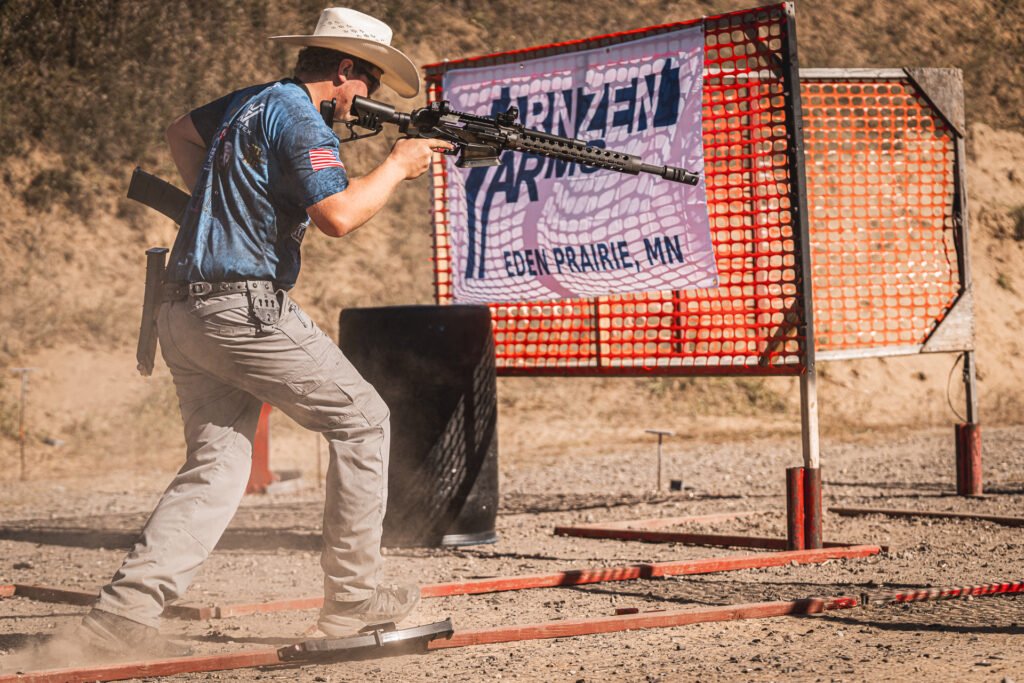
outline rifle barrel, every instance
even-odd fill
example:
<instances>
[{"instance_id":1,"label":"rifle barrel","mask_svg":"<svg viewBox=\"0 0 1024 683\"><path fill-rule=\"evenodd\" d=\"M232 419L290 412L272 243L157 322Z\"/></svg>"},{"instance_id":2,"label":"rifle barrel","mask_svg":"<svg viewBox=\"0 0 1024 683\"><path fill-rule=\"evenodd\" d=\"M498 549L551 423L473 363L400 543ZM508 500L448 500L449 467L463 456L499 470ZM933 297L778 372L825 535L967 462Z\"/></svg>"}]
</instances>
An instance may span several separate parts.
<instances>
[{"instance_id":1,"label":"rifle barrel","mask_svg":"<svg viewBox=\"0 0 1024 683\"><path fill-rule=\"evenodd\" d=\"M699 181L699 175L682 168L667 166L657 166L644 163L641 167L641 172L651 173L672 181L679 182L691 185L697 185Z\"/></svg>"}]
</instances>

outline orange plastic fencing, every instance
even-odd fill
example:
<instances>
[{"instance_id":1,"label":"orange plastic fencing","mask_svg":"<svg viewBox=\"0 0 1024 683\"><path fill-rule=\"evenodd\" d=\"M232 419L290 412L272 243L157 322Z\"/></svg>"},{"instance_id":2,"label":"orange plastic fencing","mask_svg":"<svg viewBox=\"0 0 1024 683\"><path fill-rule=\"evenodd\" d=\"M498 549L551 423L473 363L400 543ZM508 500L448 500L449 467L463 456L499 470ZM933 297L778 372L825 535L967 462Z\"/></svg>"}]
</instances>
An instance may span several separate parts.
<instances>
[{"instance_id":1,"label":"orange plastic fencing","mask_svg":"<svg viewBox=\"0 0 1024 683\"><path fill-rule=\"evenodd\" d=\"M703 130L708 210L721 284L719 288L573 300L491 305L500 374L797 374L806 368L806 337L799 226L790 208L796 205L794 155L786 137L795 117L787 103L788 35L793 24L782 5L703 19L705 38ZM881 355L919 347L944 317L964 287L958 251L956 135L904 71L874 74L809 70L800 88L808 211L815 350L827 354ZM691 26L692 22L428 66L429 99L443 99L442 78L447 69L496 64L603 46ZM452 302L446 206L447 177L443 163L434 166L436 295L439 304Z\"/></svg>"},{"instance_id":2,"label":"orange plastic fencing","mask_svg":"<svg viewBox=\"0 0 1024 683\"><path fill-rule=\"evenodd\" d=\"M955 301L961 289L954 201L957 169L955 134L910 78L897 75L887 77L829 76L801 78L812 263L815 339L817 351L885 350L922 344Z\"/></svg>"},{"instance_id":3,"label":"orange plastic fencing","mask_svg":"<svg viewBox=\"0 0 1024 683\"><path fill-rule=\"evenodd\" d=\"M792 77L789 54L793 23L784 5L702 19L705 35L703 132L709 215L721 286L713 289L659 292L588 299L491 305L498 367L501 374L798 374L805 368L804 302L800 286L799 225L790 207L796 202L793 174L795 154L788 144L788 126L794 124L786 101ZM446 70L506 63L566 52L605 46L692 26L693 21L545 47L426 66L429 100L443 100L442 79ZM451 303L450 246L446 206L448 180L443 162L434 166L436 296L439 303Z\"/></svg>"},{"instance_id":4,"label":"orange plastic fencing","mask_svg":"<svg viewBox=\"0 0 1024 683\"><path fill-rule=\"evenodd\" d=\"M800 241L793 215L785 127L787 119L778 64L784 57L780 40L788 25L777 7L705 18L706 49L703 121L709 212L722 287L717 289L492 306L499 371L504 374L786 374L803 372L806 340L800 281ZM883 353L922 345L963 290L955 200L957 164L954 132L910 78L896 71L883 76L833 75L804 78L801 88L810 230L809 236L816 350L826 353ZM585 49L689 26L676 25L428 67L431 99L442 99L441 78L446 69L541 56L556 50ZM438 303L451 303L451 272L446 228L444 166L434 166L436 292Z\"/></svg>"}]
</instances>

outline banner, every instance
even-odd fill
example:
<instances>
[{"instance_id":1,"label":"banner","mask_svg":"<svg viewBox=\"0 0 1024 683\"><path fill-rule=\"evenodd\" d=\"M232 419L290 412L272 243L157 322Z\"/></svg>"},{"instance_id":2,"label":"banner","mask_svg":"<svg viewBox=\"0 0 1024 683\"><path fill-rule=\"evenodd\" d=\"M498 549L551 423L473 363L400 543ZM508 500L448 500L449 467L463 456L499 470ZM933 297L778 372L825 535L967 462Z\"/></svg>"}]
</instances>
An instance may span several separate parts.
<instances>
[{"instance_id":1,"label":"banner","mask_svg":"<svg viewBox=\"0 0 1024 683\"><path fill-rule=\"evenodd\" d=\"M682 167L702 175L697 186L668 181L650 173L633 176L521 153L503 152L501 166L459 170L448 158L449 202L454 301L465 303L522 301L714 287L718 281L709 228L703 172L702 113L703 26L613 46L483 68L450 70L444 75L443 89L454 110L492 117L516 105L524 126L642 157L647 163Z\"/></svg>"}]
</instances>

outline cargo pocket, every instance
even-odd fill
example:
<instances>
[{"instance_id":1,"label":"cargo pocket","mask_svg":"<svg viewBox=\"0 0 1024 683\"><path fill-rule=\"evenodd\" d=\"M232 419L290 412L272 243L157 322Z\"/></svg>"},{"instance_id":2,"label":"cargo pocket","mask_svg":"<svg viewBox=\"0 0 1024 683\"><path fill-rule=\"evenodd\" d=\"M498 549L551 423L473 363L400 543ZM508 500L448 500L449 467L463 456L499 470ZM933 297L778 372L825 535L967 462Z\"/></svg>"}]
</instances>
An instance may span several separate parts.
<instances>
[{"instance_id":1,"label":"cargo pocket","mask_svg":"<svg viewBox=\"0 0 1024 683\"><path fill-rule=\"evenodd\" d=\"M378 426L387 420L390 414L386 405L371 385L366 382L330 337L317 327L299 307L290 303L277 327L278 331L288 339L296 358L294 367L282 376L282 380L297 399L295 407L306 419L327 429L337 429L356 424L363 426Z\"/></svg>"},{"instance_id":2,"label":"cargo pocket","mask_svg":"<svg viewBox=\"0 0 1024 683\"><path fill-rule=\"evenodd\" d=\"M378 426L387 421L390 416L389 408L372 385L363 378L342 353L340 357L341 361L336 369L334 381L339 390L348 396L370 426Z\"/></svg>"},{"instance_id":3,"label":"cargo pocket","mask_svg":"<svg viewBox=\"0 0 1024 683\"><path fill-rule=\"evenodd\" d=\"M324 345L315 333L304 339L299 335L295 335L280 329L296 346L294 367L282 376L282 380L289 388L293 392L299 396L306 396L326 383L332 375L331 368L335 361L331 352L333 345ZM316 354L318 346L324 353Z\"/></svg>"}]
</instances>

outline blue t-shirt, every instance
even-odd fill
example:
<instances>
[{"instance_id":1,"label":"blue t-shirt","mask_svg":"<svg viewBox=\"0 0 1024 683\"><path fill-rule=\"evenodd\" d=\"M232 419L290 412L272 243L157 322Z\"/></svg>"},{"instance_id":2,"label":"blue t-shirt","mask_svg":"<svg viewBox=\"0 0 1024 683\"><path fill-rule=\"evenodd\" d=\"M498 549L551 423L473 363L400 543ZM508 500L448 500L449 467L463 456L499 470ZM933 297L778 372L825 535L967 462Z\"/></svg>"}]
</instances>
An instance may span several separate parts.
<instances>
[{"instance_id":1,"label":"blue t-shirt","mask_svg":"<svg viewBox=\"0 0 1024 683\"><path fill-rule=\"evenodd\" d=\"M169 257L166 282L211 282L255 279L274 280L280 288L289 289L296 283L300 266L300 246L309 221L306 208L348 187L348 178L338 155L339 138L325 123L301 83L288 80L241 89L192 112L193 122L210 148Z\"/></svg>"}]
</instances>

